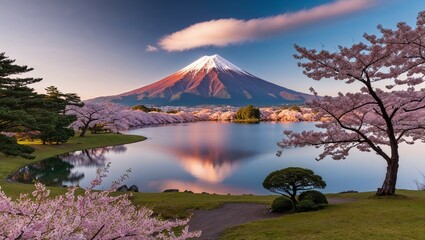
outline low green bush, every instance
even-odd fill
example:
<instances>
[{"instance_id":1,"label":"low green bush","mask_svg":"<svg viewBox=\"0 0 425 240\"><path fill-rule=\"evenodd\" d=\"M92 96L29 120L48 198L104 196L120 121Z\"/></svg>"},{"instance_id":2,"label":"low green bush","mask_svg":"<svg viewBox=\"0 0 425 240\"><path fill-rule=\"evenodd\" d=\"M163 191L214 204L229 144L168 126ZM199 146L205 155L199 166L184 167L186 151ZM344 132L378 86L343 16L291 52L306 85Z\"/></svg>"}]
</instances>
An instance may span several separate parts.
<instances>
[{"instance_id":1,"label":"low green bush","mask_svg":"<svg viewBox=\"0 0 425 240\"><path fill-rule=\"evenodd\" d=\"M281 213L289 212L293 210L294 206L291 200L285 197L277 197L273 202L271 206L272 212L276 212Z\"/></svg>"},{"instance_id":2,"label":"low green bush","mask_svg":"<svg viewBox=\"0 0 425 240\"><path fill-rule=\"evenodd\" d=\"M320 207L311 200L310 199L306 199L301 201L297 204L297 211L302 212L315 211L319 209Z\"/></svg>"},{"instance_id":3,"label":"low green bush","mask_svg":"<svg viewBox=\"0 0 425 240\"><path fill-rule=\"evenodd\" d=\"M318 191L314 190L310 190L304 192L299 195L298 200L300 202L304 200L309 200L313 201L316 205L319 204L328 204L328 202L326 196L322 193Z\"/></svg>"}]
</instances>

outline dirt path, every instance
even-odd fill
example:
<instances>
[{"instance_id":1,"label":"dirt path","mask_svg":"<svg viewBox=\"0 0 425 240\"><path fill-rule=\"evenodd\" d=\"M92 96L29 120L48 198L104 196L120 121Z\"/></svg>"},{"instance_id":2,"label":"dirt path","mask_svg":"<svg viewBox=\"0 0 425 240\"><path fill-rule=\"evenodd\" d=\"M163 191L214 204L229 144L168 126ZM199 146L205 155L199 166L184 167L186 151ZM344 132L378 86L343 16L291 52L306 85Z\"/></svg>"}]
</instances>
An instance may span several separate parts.
<instances>
[{"instance_id":1,"label":"dirt path","mask_svg":"<svg viewBox=\"0 0 425 240\"><path fill-rule=\"evenodd\" d=\"M282 214L269 213L269 205L245 203L228 203L219 208L211 210L196 210L189 224L189 228L191 231L198 230L202 230L202 236L197 239L208 240L216 240L225 229L245 223L257 220L282 216ZM356 201L355 199L345 198L330 198L328 200L330 204L339 204Z\"/></svg>"}]
</instances>

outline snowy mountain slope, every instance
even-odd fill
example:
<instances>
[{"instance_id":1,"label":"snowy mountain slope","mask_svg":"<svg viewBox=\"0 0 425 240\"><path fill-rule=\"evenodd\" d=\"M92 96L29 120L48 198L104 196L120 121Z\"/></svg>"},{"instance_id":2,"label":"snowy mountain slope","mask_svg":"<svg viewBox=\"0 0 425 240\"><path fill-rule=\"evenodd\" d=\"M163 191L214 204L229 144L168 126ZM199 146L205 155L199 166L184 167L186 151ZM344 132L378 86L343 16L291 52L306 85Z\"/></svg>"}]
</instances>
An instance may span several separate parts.
<instances>
[{"instance_id":1,"label":"snowy mountain slope","mask_svg":"<svg viewBox=\"0 0 425 240\"><path fill-rule=\"evenodd\" d=\"M146 86L118 95L94 99L94 101L109 101L125 105L147 104L160 105L176 105L189 106L210 104L229 105L239 106L250 104L263 106L292 103L303 103L312 96L310 95L294 91L263 80L240 68L218 55L214 55L203 57L173 74L161 80Z\"/></svg>"}]
</instances>

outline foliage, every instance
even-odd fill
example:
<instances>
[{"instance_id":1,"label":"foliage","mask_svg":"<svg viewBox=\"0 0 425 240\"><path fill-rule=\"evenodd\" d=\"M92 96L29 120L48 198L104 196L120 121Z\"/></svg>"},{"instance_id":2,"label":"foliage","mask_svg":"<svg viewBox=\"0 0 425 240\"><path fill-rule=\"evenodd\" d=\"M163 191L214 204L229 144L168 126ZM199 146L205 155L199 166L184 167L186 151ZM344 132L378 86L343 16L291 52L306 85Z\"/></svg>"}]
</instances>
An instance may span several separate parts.
<instances>
[{"instance_id":1,"label":"foliage","mask_svg":"<svg viewBox=\"0 0 425 240\"><path fill-rule=\"evenodd\" d=\"M300 107L298 106L291 106L286 108L292 111L300 112L301 114L302 111Z\"/></svg>"},{"instance_id":2,"label":"foliage","mask_svg":"<svg viewBox=\"0 0 425 240\"><path fill-rule=\"evenodd\" d=\"M130 108L133 110L139 110L145 112L162 112L162 110L158 108L152 107L147 107L144 105L137 105Z\"/></svg>"},{"instance_id":3,"label":"foliage","mask_svg":"<svg viewBox=\"0 0 425 240\"><path fill-rule=\"evenodd\" d=\"M308 190L315 188L326 188L326 183L322 180L321 176L315 174L312 170L296 167L291 167L283 169L270 173L263 182L263 187L268 190L272 192L280 194L290 199L296 207L297 203L296 196L298 192Z\"/></svg>"},{"instance_id":4,"label":"foliage","mask_svg":"<svg viewBox=\"0 0 425 240\"><path fill-rule=\"evenodd\" d=\"M76 94L71 93L65 94L61 92L54 86L50 86L45 89L47 94L42 96L45 109L39 111L37 115L36 127L35 127L38 132L38 136L42 141L44 145L46 142L59 144L60 143L65 143L70 137L74 136L74 131L67 127L77 119L75 115L66 114L66 106L84 106L80 99Z\"/></svg>"},{"instance_id":5,"label":"foliage","mask_svg":"<svg viewBox=\"0 0 425 240\"><path fill-rule=\"evenodd\" d=\"M93 188L101 183L108 170L107 168L98 171L98 175L92 182L92 186L85 190L84 194L75 196L76 187L70 187L64 195L60 195L49 199L50 191L40 183L35 184L35 190L31 197L27 194L21 194L17 201L13 201L0 190L0 221L2 225L0 235L8 239L113 239L124 238L147 239L186 239L199 236L201 232L188 232L187 220L161 220L153 216L152 210L145 208L136 208L129 200L130 194L110 195L124 179L126 175L118 181L114 182L108 190L102 191L94 191ZM182 231L177 230L184 226Z\"/></svg>"},{"instance_id":6,"label":"foliage","mask_svg":"<svg viewBox=\"0 0 425 240\"><path fill-rule=\"evenodd\" d=\"M77 119L70 126L76 130L80 130L80 137L83 137L90 128L93 133L104 132L104 128L105 129L118 132L120 130L126 129L129 125L129 117L131 112L126 111L118 105L107 103L90 103L90 102L81 107L79 106L68 106L67 110L67 114L71 115L75 115Z\"/></svg>"},{"instance_id":7,"label":"foliage","mask_svg":"<svg viewBox=\"0 0 425 240\"><path fill-rule=\"evenodd\" d=\"M15 137L10 137L3 135L0 134L0 152L10 156L19 156L30 159L34 158L34 156L30 155L33 153L35 149L31 147L23 145L18 144Z\"/></svg>"},{"instance_id":8,"label":"foliage","mask_svg":"<svg viewBox=\"0 0 425 240\"><path fill-rule=\"evenodd\" d=\"M174 110L169 110L165 113L171 114L175 114L179 112L178 110L172 109Z\"/></svg>"},{"instance_id":9,"label":"foliage","mask_svg":"<svg viewBox=\"0 0 425 240\"><path fill-rule=\"evenodd\" d=\"M243 121L250 120L254 120L259 121L261 117L260 111L259 108L255 108L254 106L250 105L249 106L243 107L239 109L238 110L234 118L236 120Z\"/></svg>"},{"instance_id":10,"label":"foliage","mask_svg":"<svg viewBox=\"0 0 425 240\"><path fill-rule=\"evenodd\" d=\"M388 29L378 25L380 36L364 34L365 42L361 42L348 47L340 47L336 52L309 50L299 46L294 46L299 54L294 57L300 61L299 66L303 68L306 75L314 80L331 79L343 81L348 84L355 83L362 87L357 92L344 94L339 93L337 97L321 97L312 89L317 98L307 105L317 111L319 115L328 119L316 126L324 130L295 133L289 131L284 132L288 138L278 143L282 148L301 147L311 145L318 147L323 146L323 153L319 155L318 161L330 155L334 160L345 159L349 154L350 150L355 149L366 152L373 151L387 162L387 171L381 188L377 190L377 195L391 195L395 194L399 161L399 145L403 143L412 144L417 140L425 141L425 92L418 87L424 82L425 62L425 56L423 52L425 45L425 11L418 14L416 25L412 27L403 22L398 24L396 30ZM387 89L381 89L385 84Z\"/></svg>"},{"instance_id":11,"label":"foliage","mask_svg":"<svg viewBox=\"0 0 425 240\"><path fill-rule=\"evenodd\" d=\"M12 60L5 56L5 53L0 53L0 135L9 132L15 133L24 132L33 132L33 135L42 139L44 144L46 141L59 143L66 142L73 133L67 127L74 119L70 116L66 116L64 111L67 104L80 104L80 100L78 96L74 94L64 94L60 92L54 87L47 88L47 95L39 94L34 91L29 85L34 83L41 82L42 78L18 77L18 75L28 73L34 69L25 66L21 66L14 64L15 60ZM2 137L2 141L7 142L7 147L3 146L0 149L1 153L28 158L32 158L30 148L17 145L16 141Z\"/></svg>"},{"instance_id":12,"label":"foliage","mask_svg":"<svg viewBox=\"0 0 425 240\"><path fill-rule=\"evenodd\" d=\"M297 208L297 211L302 212L315 211L319 209L320 208L319 205L318 205L311 200L309 199L303 199L305 200L300 200L296 208Z\"/></svg>"},{"instance_id":13,"label":"foliage","mask_svg":"<svg viewBox=\"0 0 425 240\"><path fill-rule=\"evenodd\" d=\"M34 118L33 110L38 108L42 101L36 92L27 86L28 85L41 81L41 78L18 78L17 75L29 72L34 69L25 66L21 66L14 64L15 60L12 60L5 56L5 53L0 53L0 134L6 132L15 132L24 131L35 123ZM31 151L27 148L22 148L17 145L15 141L6 137L2 137L2 142L7 143L7 147L2 146L0 149L4 154L11 154L15 156L20 156L28 158L31 157Z\"/></svg>"},{"instance_id":14,"label":"foliage","mask_svg":"<svg viewBox=\"0 0 425 240\"><path fill-rule=\"evenodd\" d=\"M294 206L293 202L289 199L285 197L277 197L273 202L271 206L272 212L283 213L289 212L293 210Z\"/></svg>"},{"instance_id":15,"label":"foliage","mask_svg":"<svg viewBox=\"0 0 425 240\"><path fill-rule=\"evenodd\" d=\"M304 200L311 200L316 204L328 204L328 202L326 196L322 193L318 191L314 190L311 190L303 192L298 196L298 201L300 202Z\"/></svg>"}]
</instances>

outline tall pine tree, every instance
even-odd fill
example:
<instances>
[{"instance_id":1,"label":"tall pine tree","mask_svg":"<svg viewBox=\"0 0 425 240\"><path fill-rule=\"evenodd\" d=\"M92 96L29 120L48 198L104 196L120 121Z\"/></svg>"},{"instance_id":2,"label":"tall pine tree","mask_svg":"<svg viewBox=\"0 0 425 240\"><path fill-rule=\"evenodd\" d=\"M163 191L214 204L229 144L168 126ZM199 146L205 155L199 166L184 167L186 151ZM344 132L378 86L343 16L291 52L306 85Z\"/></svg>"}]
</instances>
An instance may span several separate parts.
<instances>
[{"instance_id":1,"label":"tall pine tree","mask_svg":"<svg viewBox=\"0 0 425 240\"><path fill-rule=\"evenodd\" d=\"M19 76L34 69L26 66L22 66L15 64L15 60L9 59L4 53L0 53L0 153L28 158L33 158L32 154L34 149L28 146L19 145L15 137L11 137L8 133L31 132L35 133L40 139L44 133L50 137L41 140L58 143L66 142L73 133L66 128L72 121L73 117L64 116L66 104L81 104L79 97L74 94L64 94L60 92L54 87L46 89L48 91L46 95L36 93L29 85L35 83L40 82L43 78L21 77Z\"/></svg>"}]
</instances>

